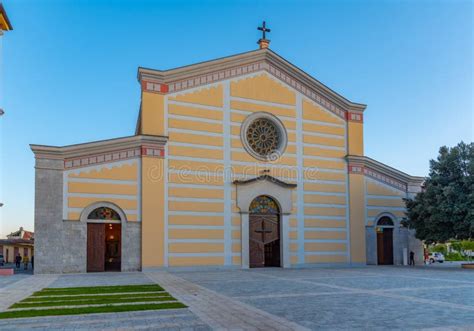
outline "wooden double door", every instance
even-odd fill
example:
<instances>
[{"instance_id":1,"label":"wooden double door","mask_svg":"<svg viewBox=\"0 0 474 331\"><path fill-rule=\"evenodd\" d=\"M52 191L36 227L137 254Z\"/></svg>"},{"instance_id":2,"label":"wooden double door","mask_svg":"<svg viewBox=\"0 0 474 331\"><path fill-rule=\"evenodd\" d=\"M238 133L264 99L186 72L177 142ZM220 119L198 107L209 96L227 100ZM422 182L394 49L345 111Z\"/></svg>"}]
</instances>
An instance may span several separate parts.
<instances>
[{"instance_id":1,"label":"wooden double door","mask_svg":"<svg viewBox=\"0 0 474 331\"><path fill-rule=\"evenodd\" d=\"M377 257L379 265L393 265L393 228L380 228L377 232Z\"/></svg>"},{"instance_id":2,"label":"wooden double door","mask_svg":"<svg viewBox=\"0 0 474 331\"><path fill-rule=\"evenodd\" d=\"M281 267L280 258L280 232L279 215L275 214L250 214L249 221L249 261L250 267Z\"/></svg>"},{"instance_id":3,"label":"wooden double door","mask_svg":"<svg viewBox=\"0 0 474 331\"><path fill-rule=\"evenodd\" d=\"M109 223L87 223L87 272L121 271L121 224Z\"/></svg>"}]
</instances>

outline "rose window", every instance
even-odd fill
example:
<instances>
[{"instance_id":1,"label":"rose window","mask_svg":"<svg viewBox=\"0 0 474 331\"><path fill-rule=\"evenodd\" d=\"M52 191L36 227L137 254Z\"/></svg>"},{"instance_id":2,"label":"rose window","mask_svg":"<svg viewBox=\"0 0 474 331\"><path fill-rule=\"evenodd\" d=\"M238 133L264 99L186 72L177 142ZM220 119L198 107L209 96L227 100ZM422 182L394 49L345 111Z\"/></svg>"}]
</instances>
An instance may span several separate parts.
<instances>
[{"instance_id":1,"label":"rose window","mask_svg":"<svg viewBox=\"0 0 474 331\"><path fill-rule=\"evenodd\" d=\"M276 126L270 121L267 119L261 118L252 122L248 127L246 136L248 143L253 150L257 153L262 156L267 156L274 152L278 149L280 139L278 130Z\"/></svg>"}]
</instances>

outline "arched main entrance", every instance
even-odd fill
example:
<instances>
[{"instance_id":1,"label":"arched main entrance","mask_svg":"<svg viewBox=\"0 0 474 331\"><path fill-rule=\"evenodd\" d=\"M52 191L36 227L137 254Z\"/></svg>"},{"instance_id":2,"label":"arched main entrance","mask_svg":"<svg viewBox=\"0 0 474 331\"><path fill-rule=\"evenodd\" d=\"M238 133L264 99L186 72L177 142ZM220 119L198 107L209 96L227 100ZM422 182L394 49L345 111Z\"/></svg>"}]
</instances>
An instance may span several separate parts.
<instances>
[{"instance_id":1,"label":"arched main entrance","mask_svg":"<svg viewBox=\"0 0 474 331\"><path fill-rule=\"evenodd\" d=\"M117 212L111 208L107 207L98 207L90 212L87 217L87 272L121 271L121 218Z\"/></svg>"},{"instance_id":2,"label":"arched main entrance","mask_svg":"<svg viewBox=\"0 0 474 331\"><path fill-rule=\"evenodd\" d=\"M280 246L280 211L277 202L268 196L263 195L257 197L251 202L249 210L249 267L281 267Z\"/></svg>"},{"instance_id":3,"label":"arched main entrance","mask_svg":"<svg viewBox=\"0 0 474 331\"><path fill-rule=\"evenodd\" d=\"M387 216L383 216L378 220L376 228L377 238L377 263L380 265L393 265L394 260L393 243L393 234L394 224L391 218Z\"/></svg>"}]
</instances>

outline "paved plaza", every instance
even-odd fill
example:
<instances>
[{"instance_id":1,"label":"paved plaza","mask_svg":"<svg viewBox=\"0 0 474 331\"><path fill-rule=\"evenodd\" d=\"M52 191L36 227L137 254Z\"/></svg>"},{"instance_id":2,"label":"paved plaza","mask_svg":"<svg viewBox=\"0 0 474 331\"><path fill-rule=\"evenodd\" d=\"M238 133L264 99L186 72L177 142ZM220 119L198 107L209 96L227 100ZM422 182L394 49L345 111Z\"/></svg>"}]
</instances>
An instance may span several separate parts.
<instances>
[{"instance_id":1,"label":"paved plaza","mask_svg":"<svg viewBox=\"0 0 474 331\"><path fill-rule=\"evenodd\" d=\"M368 330L403 329L474 330L474 271L449 268L373 267L354 268L282 269L278 268L243 270L186 270L152 271L141 273L110 273L50 276L14 276L10 278L0 278L0 303L3 310L12 301L29 295L43 286L54 287L149 284L155 282L160 284L171 294L190 308L185 309L35 318L12 320L0 320L0 329L141 329L194 330L225 329L297 330L318 329Z\"/></svg>"}]
</instances>

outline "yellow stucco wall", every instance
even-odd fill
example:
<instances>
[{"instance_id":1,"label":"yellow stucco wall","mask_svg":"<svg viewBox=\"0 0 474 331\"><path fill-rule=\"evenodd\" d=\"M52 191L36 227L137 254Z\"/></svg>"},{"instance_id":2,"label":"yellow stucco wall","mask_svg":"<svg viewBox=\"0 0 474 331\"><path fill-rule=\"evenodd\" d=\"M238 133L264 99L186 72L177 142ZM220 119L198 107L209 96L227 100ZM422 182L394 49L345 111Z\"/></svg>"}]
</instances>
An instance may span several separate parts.
<instances>
[{"instance_id":1,"label":"yellow stucco wall","mask_svg":"<svg viewBox=\"0 0 474 331\"><path fill-rule=\"evenodd\" d=\"M141 203L142 219L142 267L159 267L165 264L165 229L164 174L164 160L160 158L148 157L142 157L142 199Z\"/></svg>"},{"instance_id":2,"label":"yellow stucco wall","mask_svg":"<svg viewBox=\"0 0 474 331\"><path fill-rule=\"evenodd\" d=\"M192 263L200 265L224 260L213 256L192 256L196 251L191 240L201 240L205 248L209 241L224 239L224 216L203 216L207 213L223 214L224 210L224 182L221 177L224 170L224 153L222 149L225 143L224 105L226 101L224 83L169 95L165 114L168 113L168 163L170 172L168 194L168 215L169 264L177 266ZM243 175L258 176L264 168L269 170L269 174L278 178L297 178L297 152L297 117L296 92L267 74L258 74L251 77L232 80L229 85L230 130L230 160L234 176ZM341 245L338 241L347 239L345 215L347 211L345 162L346 130L345 120L333 114L303 97L301 107L303 132L302 137L304 159L303 167L318 169L316 178L326 183L305 182L304 189L305 193L300 200L309 205L304 207L304 213L310 217L304 224L309 230L300 238L329 240L323 251L327 252L330 248L344 255L347 250L346 244ZM288 132L288 145L284 155L268 168L268 163L255 159L246 152L240 140L241 123L253 112L270 112L280 118ZM232 205L232 263L240 261L240 246L240 216L234 201ZM207 172L216 176L180 175L176 174L183 169L192 172ZM298 240L297 222L294 218L289 235L291 240ZM225 253L223 246L215 245L213 254ZM342 257L336 254L333 262L340 262ZM295 203L293 212L296 212L296 192L294 193ZM340 231L326 231L332 228L340 229ZM321 217L319 221L314 219L315 215ZM234 190L232 196L233 202L236 196ZM323 258L321 262L326 262L329 258ZM190 254L190 260L183 255ZM306 247L318 247L318 245L310 245ZM293 248L298 246L293 242Z\"/></svg>"},{"instance_id":3,"label":"yellow stucco wall","mask_svg":"<svg viewBox=\"0 0 474 331\"><path fill-rule=\"evenodd\" d=\"M349 211L350 215L350 242L351 262L356 263L366 263L365 226L365 211L364 198L365 200L364 191L364 174L349 174L349 203L350 207Z\"/></svg>"},{"instance_id":4,"label":"yellow stucco wall","mask_svg":"<svg viewBox=\"0 0 474 331\"><path fill-rule=\"evenodd\" d=\"M125 214L128 221L138 221L139 202L138 187L138 158L123 162L121 161L86 167L67 171L65 177L65 192L63 192L63 197L66 202L66 210L64 210L64 218L70 220L79 221L82 210L92 204L99 202L110 202L116 204Z\"/></svg>"}]
</instances>

